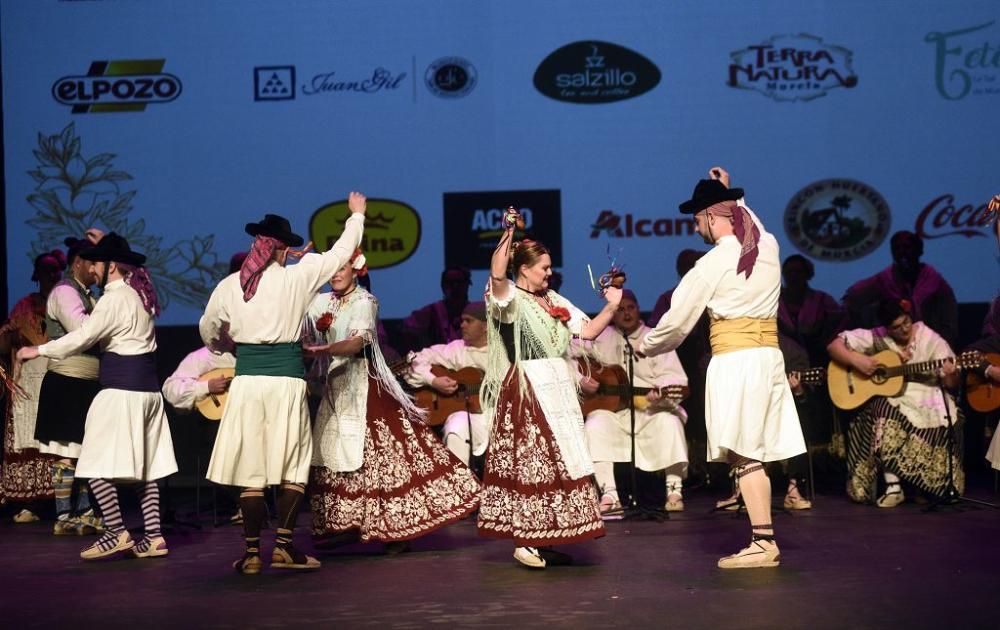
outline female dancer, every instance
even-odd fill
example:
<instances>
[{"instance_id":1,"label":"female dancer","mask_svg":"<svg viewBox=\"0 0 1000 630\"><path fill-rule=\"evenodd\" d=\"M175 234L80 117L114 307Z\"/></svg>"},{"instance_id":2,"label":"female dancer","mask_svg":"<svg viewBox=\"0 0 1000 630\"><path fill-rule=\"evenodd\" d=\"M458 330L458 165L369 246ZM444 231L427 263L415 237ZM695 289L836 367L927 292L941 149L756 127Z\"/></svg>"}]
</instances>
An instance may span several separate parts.
<instances>
[{"instance_id":1,"label":"female dancer","mask_svg":"<svg viewBox=\"0 0 1000 630\"><path fill-rule=\"evenodd\" d=\"M486 457L479 525L480 535L514 539L514 559L531 568L543 569L547 563L566 563L569 557L545 547L601 537L604 533L596 489L591 480L592 460L587 448L575 379L566 361L571 335L593 340L609 324L621 298L621 288L609 287L602 290L607 303L592 321L558 293L547 289L552 270L550 254L543 244L530 240L513 243L514 230L521 218L512 207L505 218L506 229L492 257L486 297L489 318L488 341L489 362L481 396L484 412L493 424Z\"/></svg>"},{"instance_id":2,"label":"female dancer","mask_svg":"<svg viewBox=\"0 0 1000 630\"><path fill-rule=\"evenodd\" d=\"M421 423L422 413L404 392L385 361L377 342L377 299L357 283L357 277L368 272L360 250L331 278L332 293L317 296L306 315L305 337L314 341L306 350L328 366L323 372L329 376L315 423L311 499L314 523L313 532L319 546L332 546L337 542L380 540L389 544L389 552L401 550L401 544L468 516L478 505L479 485L471 471L446 449L430 428Z\"/></svg>"}]
</instances>

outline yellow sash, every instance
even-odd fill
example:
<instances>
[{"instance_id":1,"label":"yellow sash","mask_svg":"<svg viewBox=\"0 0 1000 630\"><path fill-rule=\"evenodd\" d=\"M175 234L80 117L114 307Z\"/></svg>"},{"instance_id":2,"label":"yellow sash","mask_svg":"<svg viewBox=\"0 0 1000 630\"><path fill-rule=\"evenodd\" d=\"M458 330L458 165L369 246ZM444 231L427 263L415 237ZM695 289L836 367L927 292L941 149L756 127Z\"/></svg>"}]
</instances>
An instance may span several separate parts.
<instances>
[{"instance_id":1,"label":"yellow sash","mask_svg":"<svg viewBox=\"0 0 1000 630\"><path fill-rule=\"evenodd\" d=\"M718 355L742 349L766 347L778 348L777 319L739 318L714 320L710 321L710 341L713 355Z\"/></svg>"}]
</instances>

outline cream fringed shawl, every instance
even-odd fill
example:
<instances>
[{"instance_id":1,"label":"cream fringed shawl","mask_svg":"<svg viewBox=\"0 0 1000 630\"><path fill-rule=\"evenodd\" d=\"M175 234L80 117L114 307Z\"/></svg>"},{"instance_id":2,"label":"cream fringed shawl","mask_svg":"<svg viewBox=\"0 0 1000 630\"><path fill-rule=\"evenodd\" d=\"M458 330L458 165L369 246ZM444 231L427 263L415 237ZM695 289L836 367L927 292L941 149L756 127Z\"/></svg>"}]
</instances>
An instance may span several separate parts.
<instances>
[{"instance_id":1,"label":"cream fringed shawl","mask_svg":"<svg viewBox=\"0 0 1000 630\"><path fill-rule=\"evenodd\" d=\"M500 331L500 323L512 324L516 373L520 390L525 392L529 383L552 431L571 477L575 479L592 473L592 463L586 445L578 397L578 385L574 370L570 369L567 356L571 337L580 333L588 318L570 302L553 291L548 291L547 296L554 306L566 309L570 315L569 321L564 323L550 314L529 294L516 288L509 280L508 295L502 300L493 297L491 285L487 287L488 329L488 362L480 396L485 417L494 424L503 380L510 366ZM484 444L477 454L486 449Z\"/></svg>"},{"instance_id":2,"label":"cream fringed shawl","mask_svg":"<svg viewBox=\"0 0 1000 630\"><path fill-rule=\"evenodd\" d=\"M361 287L357 288L342 299L330 294L319 294L310 307L303 325L303 336L318 344L330 343L360 336L364 340L366 357L331 357L322 361L311 373L320 372L326 384L314 428L313 464L326 467L335 472L346 472L357 470L362 465L367 411L369 376L373 379L376 386L390 394L402 406L408 420L422 421L426 415L405 392L387 364L377 342L377 316L378 302L374 296ZM317 331L316 322L327 312L332 316L333 322L327 331Z\"/></svg>"}]
</instances>

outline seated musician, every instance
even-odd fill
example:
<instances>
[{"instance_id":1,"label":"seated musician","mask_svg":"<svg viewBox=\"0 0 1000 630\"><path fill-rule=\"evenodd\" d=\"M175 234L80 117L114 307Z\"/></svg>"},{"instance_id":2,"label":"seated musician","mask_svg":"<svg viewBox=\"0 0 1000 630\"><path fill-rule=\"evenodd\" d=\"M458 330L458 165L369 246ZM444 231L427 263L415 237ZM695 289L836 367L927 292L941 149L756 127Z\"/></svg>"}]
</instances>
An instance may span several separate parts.
<instances>
[{"instance_id":1,"label":"seated musician","mask_svg":"<svg viewBox=\"0 0 1000 630\"><path fill-rule=\"evenodd\" d=\"M896 507L905 500L903 482L925 492L940 496L948 485L948 449L951 444L955 488L962 493L965 481L957 440L949 440L949 418L959 432L961 417L953 398L941 388L953 388L959 383L955 362L946 360L938 370L907 377L902 394L893 397L875 396L864 405L851 423L848 434L848 496L857 502L872 502L883 508ZM905 364L953 358L952 350L944 339L924 323L912 321L910 304L907 300L885 299L878 304L877 316L880 326L873 329L856 329L843 332L827 346L832 359L865 375L873 375L879 362L870 355L888 349L898 354ZM884 478L884 487L880 495L876 491L879 470Z\"/></svg>"},{"instance_id":2,"label":"seated musician","mask_svg":"<svg viewBox=\"0 0 1000 630\"><path fill-rule=\"evenodd\" d=\"M684 423L687 417L683 408L654 389L645 395L649 407L636 413L636 436L635 455L637 469L650 472L666 471L667 500L665 508L669 511L683 511L682 480L687 474L688 457L684 433ZM629 462L631 458L631 425L630 412L628 408L619 411L600 409L590 412L584 420L589 449L594 460L595 477L602 493L600 508L602 515L611 518L622 511L614 474L614 462ZM581 342L589 355L602 365L615 365L627 370L626 339L635 350L650 329L640 319L639 307L635 293L626 289L613 319L613 327L607 327L593 342ZM671 352L653 357L634 357L634 387L655 388L671 385L687 386L687 377L675 353ZM597 392L599 384L593 377L585 375L581 381L581 388L585 395Z\"/></svg>"},{"instance_id":3,"label":"seated musician","mask_svg":"<svg viewBox=\"0 0 1000 630\"><path fill-rule=\"evenodd\" d=\"M487 361L487 332L485 303L481 301L467 304L461 314L461 338L446 344L436 344L421 350L414 355L406 379L411 386L418 387L428 386L445 395L451 395L457 391L459 384L449 376L435 376L431 367L438 366L452 371L470 367L485 372ZM470 461L470 426L472 452L483 453L488 439L489 428L483 413L468 413L461 411L450 414L444 424L444 440L448 449L468 465Z\"/></svg>"},{"instance_id":4,"label":"seated musician","mask_svg":"<svg viewBox=\"0 0 1000 630\"><path fill-rule=\"evenodd\" d=\"M975 370L975 374L979 377L984 384L990 384L995 388L1000 385L1000 365L997 365L984 358ZM995 426L995 409L993 421L990 425L993 429L992 437L986 452L985 458L995 470L1000 470L1000 431L1000 426ZM968 349L988 354L1000 355L1000 334L996 334L980 339L970 345ZM972 394L970 389L970 399Z\"/></svg>"}]
</instances>

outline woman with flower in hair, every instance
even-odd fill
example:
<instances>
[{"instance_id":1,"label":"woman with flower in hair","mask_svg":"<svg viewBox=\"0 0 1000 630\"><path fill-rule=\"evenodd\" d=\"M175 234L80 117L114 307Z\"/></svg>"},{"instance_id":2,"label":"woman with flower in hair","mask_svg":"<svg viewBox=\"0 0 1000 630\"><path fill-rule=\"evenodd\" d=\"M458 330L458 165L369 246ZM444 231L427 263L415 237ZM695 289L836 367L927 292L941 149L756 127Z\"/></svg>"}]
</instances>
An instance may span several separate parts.
<instances>
[{"instance_id":1,"label":"woman with flower in hair","mask_svg":"<svg viewBox=\"0 0 1000 630\"><path fill-rule=\"evenodd\" d=\"M423 420L423 413L401 387L379 348L377 336L377 299L356 281L367 273L364 256L359 249L331 278L332 293L316 296L306 315L303 335L308 353L316 358L312 373L321 375L325 385L314 428L311 485L313 532L318 547L331 548L339 543L384 541L390 554L404 549L406 542L468 516L478 505L479 485L471 471L448 451Z\"/></svg>"},{"instance_id":2,"label":"woman with flower in hair","mask_svg":"<svg viewBox=\"0 0 1000 630\"><path fill-rule=\"evenodd\" d=\"M838 336L827 346L832 359L870 377L879 365L872 355L887 349L898 353L905 364L946 359L937 372L908 377L901 395L891 397L875 396L863 406L850 425L848 439L848 497L859 502L873 502L881 508L896 507L905 500L903 484L940 496L948 485L948 449L953 448L954 484L959 493L963 491L965 480L958 441L948 439L949 423L960 425L962 418L953 398L944 388L953 389L958 385L959 377L954 361L946 361L954 355L947 342L936 332L922 322L913 322L912 307L908 300L884 299L879 303L877 315L880 326L872 329L847 330ZM877 477L881 470L883 485Z\"/></svg>"},{"instance_id":3,"label":"woman with flower in hair","mask_svg":"<svg viewBox=\"0 0 1000 630\"><path fill-rule=\"evenodd\" d=\"M505 230L492 258L486 297L488 316L488 366L481 391L481 403L492 425L486 458L478 526L481 535L514 540L514 558L525 566L538 569L568 561L568 556L548 549L553 545L575 543L604 535L595 486L592 481L593 464L585 438L575 375L566 362L571 338L594 339L608 326L621 298L622 289L611 286L602 290L607 303L593 320L547 286L552 264L548 248L533 239L514 243L514 230L522 222L518 213L510 207L505 218Z\"/></svg>"}]
</instances>

